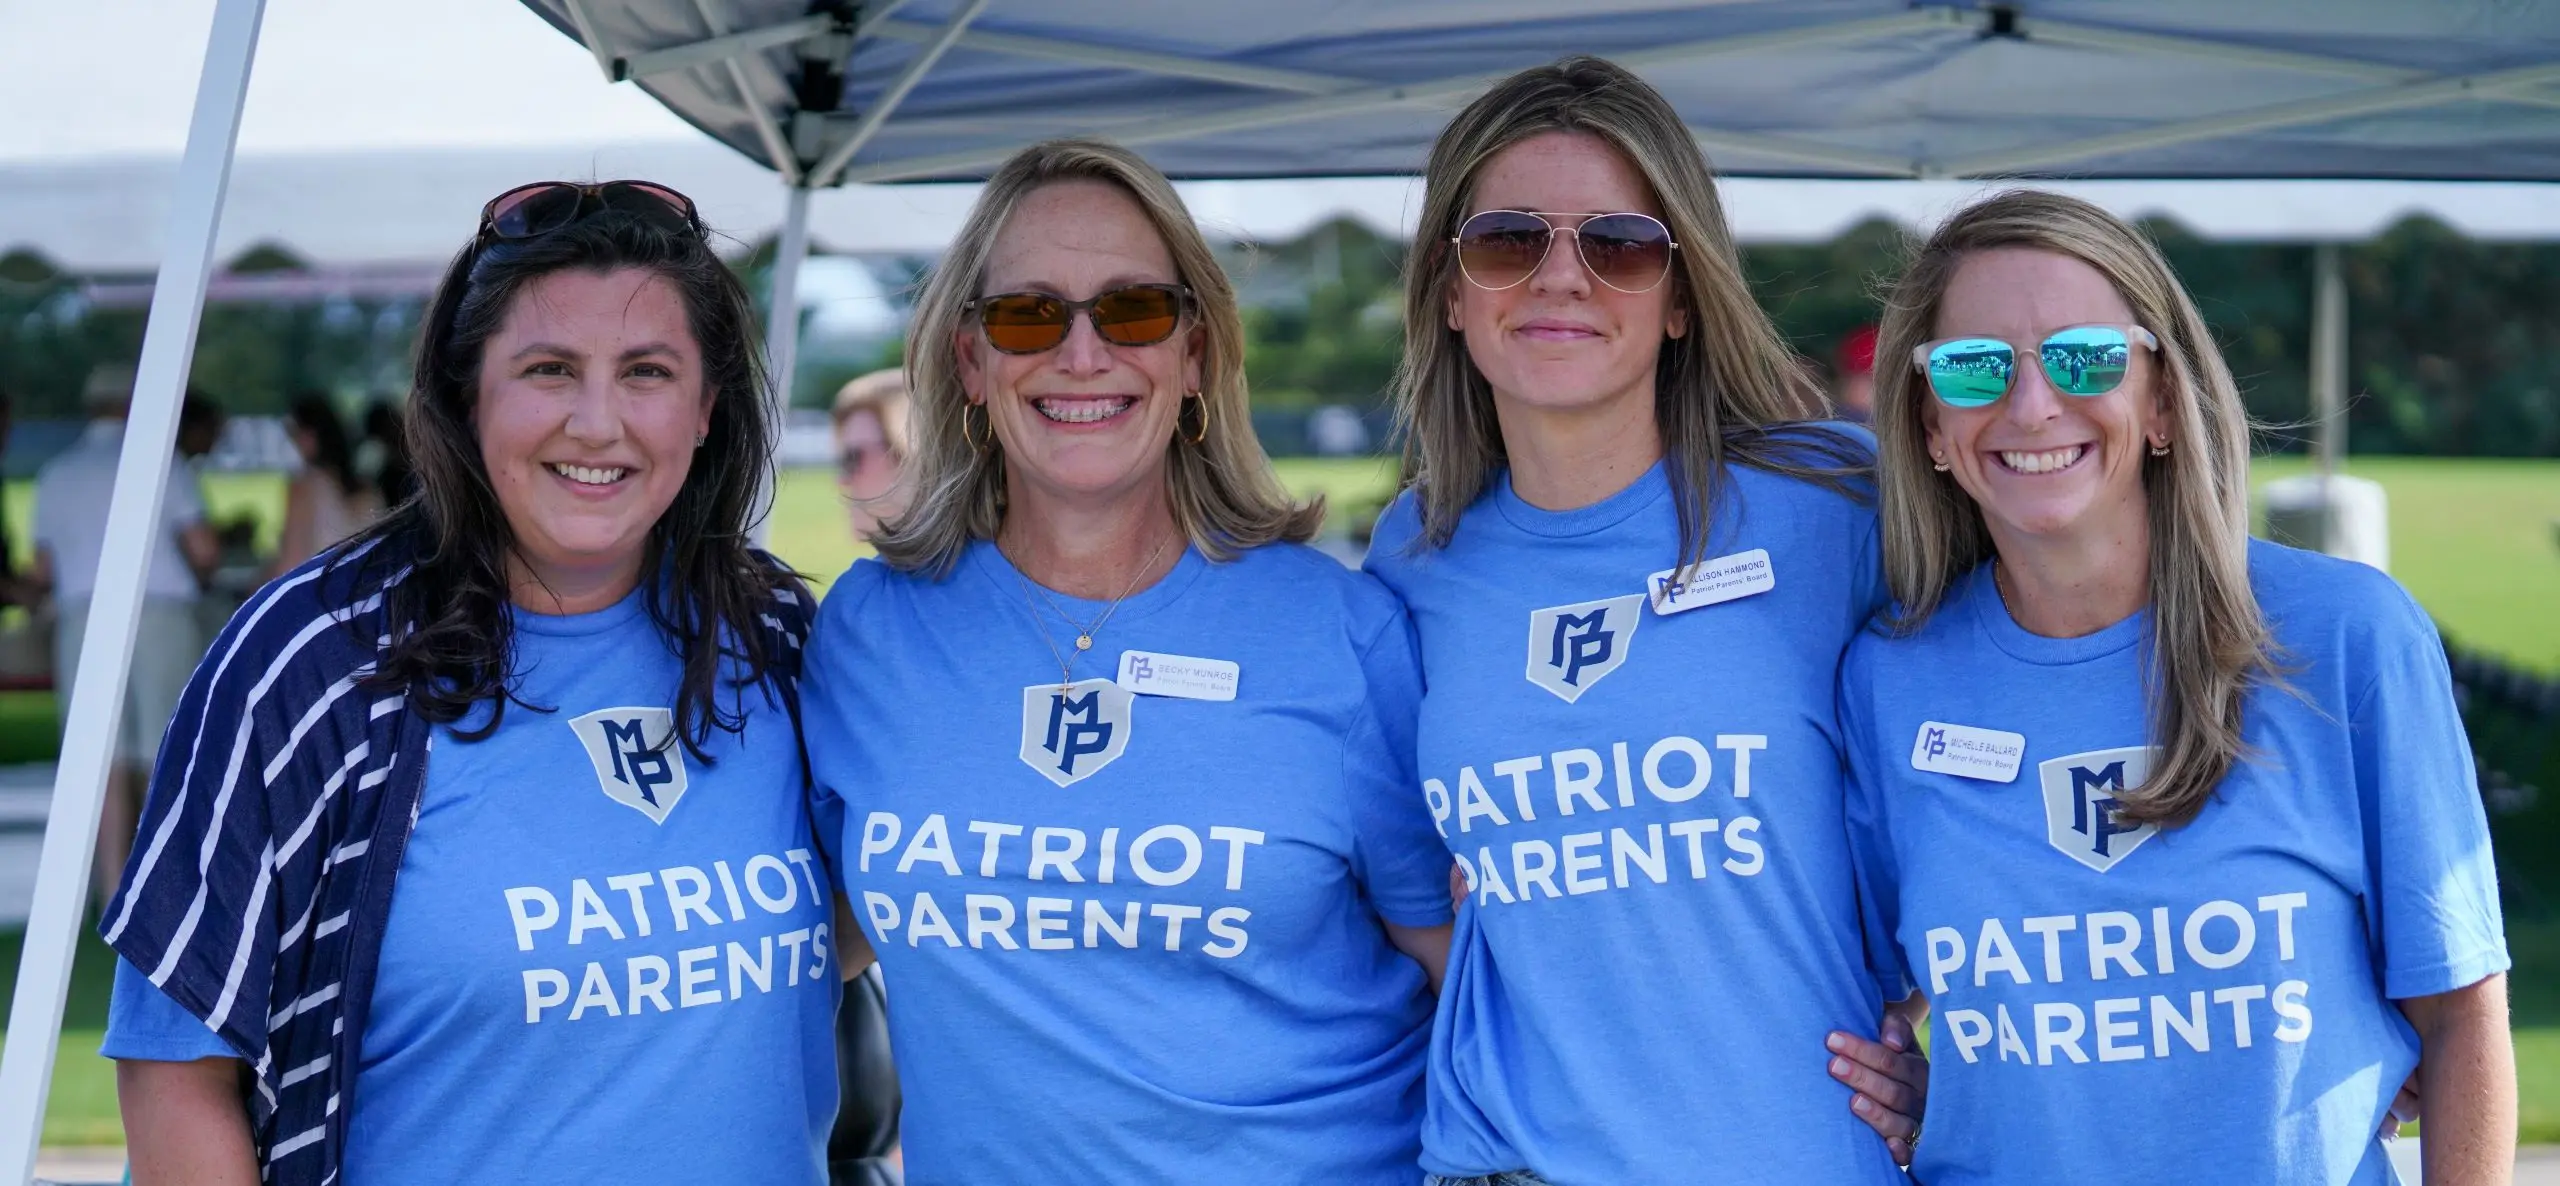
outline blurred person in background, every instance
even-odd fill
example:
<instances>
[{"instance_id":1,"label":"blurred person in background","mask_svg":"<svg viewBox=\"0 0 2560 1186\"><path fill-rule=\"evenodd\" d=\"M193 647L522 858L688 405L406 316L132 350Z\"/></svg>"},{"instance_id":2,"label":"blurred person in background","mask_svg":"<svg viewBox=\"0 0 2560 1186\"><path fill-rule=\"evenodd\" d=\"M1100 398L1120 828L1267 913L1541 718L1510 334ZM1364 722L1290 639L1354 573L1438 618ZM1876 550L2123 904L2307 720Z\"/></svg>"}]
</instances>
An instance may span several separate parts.
<instances>
[{"instance_id":1,"label":"blurred person in background","mask_svg":"<svg viewBox=\"0 0 2560 1186\"><path fill-rule=\"evenodd\" d=\"M150 547L121 720L112 755L92 874L101 903L112 893L134 836L139 789L151 770L162 737L205 642L194 612L202 581L218 561L218 543L209 524L197 475L171 452L157 528ZM56 600L55 666L58 701L67 717L92 595L97 579L135 372L130 365L102 365L91 372L82 397L91 419L78 441L43 467L37 481L34 510L35 557L27 579L36 588L52 590Z\"/></svg>"},{"instance_id":2,"label":"blurred person in background","mask_svg":"<svg viewBox=\"0 0 2560 1186\"><path fill-rule=\"evenodd\" d=\"M368 476L373 488L385 509L395 508L415 492L415 482L410 455L403 434L401 408L394 397L378 400L367 408L363 423L365 440L359 449L359 472Z\"/></svg>"},{"instance_id":3,"label":"blurred person in background","mask_svg":"<svg viewBox=\"0 0 2560 1186\"><path fill-rule=\"evenodd\" d=\"M1873 420L1874 364L1877 346L1878 329L1873 325L1860 325L1843 336L1833 352L1831 372L1831 397L1837 417L1864 424Z\"/></svg>"},{"instance_id":4,"label":"blurred person in background","mask_svg":"<svg viewBox=\"0 0 2560 1186\"><path fill-rule=\"evenodd\" d=\"M359 477L345 427L335 409L323 395L307 393L293 401L286 416L286 431L303 465L288 487L284 522L275 556L265 572L268 580L282 576L329 547L356 534L381 513L382 505L372 489Z\"/></svg>"},{"instance_id":5,"label":"blurred person in background","mask_svg":"<svg viewBox=\"0 0 2560 1186\"><path fill-rule=\"evenodd\" d=\"M11 535L4 507L0 507L0 606L15 605L32 608L42 600L42 590L28 582L20 572L16 559L15 542ZM0 388L0 454L4 454L13 426L14 398L6 388Z\"/></svg>"},{"instance_id":6,"label":"blurred person in background","mask_svg":"<svg viewBox=\"0 0 2560 1186\"><path fill-rule=\"evenodd\" d=\"M848 382L838 391L832 406L833 438L838 461L838 488L847 502L855 538L869 542L883 524L903 511L910 495L902 480L909 451L909 398L903 370L892 368L867 373Z\"/></svg>"},{"instance_id":7,"label":"blurred person in background","mask_svg":"<svg viewBox=\"0 0 2560 1186\"><path fill-rule=\"evenodd\" d=\"M190 387L186 393L181 408L176 440L176 449L181 459L193 465L198 465L218 447L228 422L228 415L201 391Z\"/></svg>"}]
</instances>

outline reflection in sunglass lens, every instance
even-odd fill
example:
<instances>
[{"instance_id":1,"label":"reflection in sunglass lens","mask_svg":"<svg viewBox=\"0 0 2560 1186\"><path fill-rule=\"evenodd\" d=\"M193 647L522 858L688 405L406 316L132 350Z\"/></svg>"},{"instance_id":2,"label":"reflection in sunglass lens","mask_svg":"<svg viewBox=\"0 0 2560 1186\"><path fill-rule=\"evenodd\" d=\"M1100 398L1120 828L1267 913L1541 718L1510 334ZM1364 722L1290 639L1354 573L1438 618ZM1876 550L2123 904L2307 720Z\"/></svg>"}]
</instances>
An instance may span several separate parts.
<instances>
[{"instance_id":1,"label":"reflection in sunglass lens","mask_svg":"<svg viewBox=\"0 0 2560 1186\"><path fill-rule=\"evenodd\" d=\"M1625 292L1643 292L1659 284L1667 273L1672 252L1670 235L1662 223L1644 215L1615 214L1588 219L1578 229L1579 246L1585 263L1600 281Z\"/></svg>"},{"instance_id":2,"label":"reflection in sunglass lens","mask_svg":"<svg viewBox=\"0 0 2560 1186\"><path fill-rule=\"evenodd\" d=\"M1176 290L1162 286L1133 286L1101 294L1093 304L1093 316L1097 334L1116 345L1135 346L1149 345L1164 341L1175 332L1181 312L1180 296Z\"/></svg>"},{"instance_id":3,"label":"reflection in sunglass lens","mask_svg":"<svg viewBox=\"0 0 2560 1186\"><path fill-rule=\"evenodd\" d=\"M491 212L491 224L498 237L510 239L527 238L547 233L573 221L583 200L581 192L573 185L556 184L528 188L502 197Z\"/></svg>"},{"instance_id":4,"label":"reflection in sunglass lens","mask_svg":"<svg viewBox=\"0 0 2560 1186\"><path fill-rule=\"evenodd\" d=\"M1940 401L1952 407L1977 408L1996 402L2009 388L2015 364L2013 347L1998 339L1964 338L1937 344L1927 356L1927 376L1933 391Z\"/></svg>"},{"instance_id":5,"label":"reflection in sunglass lens","mask_svg":"<svg viewBox=\"0 0 2560 1186\"><path fill-rule=\"evenodd\" d=\"M1498 290L1515 286L1532 275L1543 260L1552 238L1547 222L1527 213L1500 210L1480 212L1465 221L1458 235L1459 264L1466 278L1478 286Z\"/></svg>"},{"instance_id":6,"label":"reflection in sunglass lens","mask_svg":"<svg viewBox=\"0 0 2560 1186\"><path fill-rule=\"evenodd\" d=\"M981 322L990 344L1000 351L1011 353L1034 353L1055 347L1065 338L1068 324L1068 312L1062 299L1038 294L1011 294L985 299L980 306Z\"/></svg>"},{"instance_id":7,"label":"reflection in sunglass lens","mask_svg":"<svg viewBox=\"0 0 2560 1186\"><path fill-rule=\"evenodd\" d=\"M2108 393L2121 384L2129 364L2131 344L2123 330L2102 326L2085 326L2062 330L2047 338L2040 346L2040 357L2046 377L2055 389L2074 396L2092 397Z\"/></svg>"}]
</instances>

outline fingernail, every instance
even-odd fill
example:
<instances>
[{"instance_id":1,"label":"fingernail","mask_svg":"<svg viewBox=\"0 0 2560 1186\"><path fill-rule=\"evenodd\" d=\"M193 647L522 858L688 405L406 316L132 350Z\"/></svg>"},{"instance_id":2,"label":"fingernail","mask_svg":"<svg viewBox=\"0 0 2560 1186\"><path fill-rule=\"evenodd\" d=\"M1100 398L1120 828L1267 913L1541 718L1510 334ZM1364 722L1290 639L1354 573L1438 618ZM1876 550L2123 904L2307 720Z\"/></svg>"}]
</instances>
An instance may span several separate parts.
<instances>
[{"instance_id":1,"label":"fingernail","mask_svg":"<svg viewBox=\"0 0 2560 1186\"><path fill-rule=\"evenodd\" d=\"M1861 1095L1853 1098L1853 1107L1863 1116L1873 1116L1877 1107L1865 1097Z\"/></svg>"},{"instance_id":2,"label":"fingernail","mask_svg":"<svg viewBox=\"0 0 2560 1186\"><path fill-rule=\"evenodd\" d=\"M1844 1077L1851 1073L1850 1063L1844 1058L1835 1058L1830 1061L1830 1070L1834 1075Z\"/></svg>"},{"instance_id":3,"label":"fingernail","mask_svg":"<svg viewBox=\"0 0 2560 1186\"><path fill-rule=\"evenodd\" d=\"M1846 1036L1836 1031L1827 1036L1826 1042L1827 1048L1837 1052L1844 1051L1847 1047L1847 1041Z\"/></svg>"}]
</instances>

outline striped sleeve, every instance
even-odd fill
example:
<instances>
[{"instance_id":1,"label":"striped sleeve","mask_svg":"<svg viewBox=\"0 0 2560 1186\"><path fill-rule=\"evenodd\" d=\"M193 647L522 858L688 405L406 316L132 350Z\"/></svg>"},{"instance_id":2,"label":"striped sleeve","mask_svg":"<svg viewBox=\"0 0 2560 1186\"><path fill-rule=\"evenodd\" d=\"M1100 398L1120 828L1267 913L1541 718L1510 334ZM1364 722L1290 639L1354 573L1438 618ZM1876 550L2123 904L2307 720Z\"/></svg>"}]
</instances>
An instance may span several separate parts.
<instances>
[{"instance_id":1,"label":"striped sleeve","mask_svg":"<svg viewBox=\"0 0 2560 1186\"><path fill-rule=\"evenodd\" d=\"M372 657L381 597L332 604L316 564L269 586L239 612L199 662L163 740L131 857L100 925L104 940L163 992L206 1024L270 1082L269 1043L277 954L317 897L317 872L339 853L311 851L333 845L328 808L340 791L369 774L365 738L374 700L358 687ZM327 584L350 583L331 573Z\"/></svg>"}]
</instances>

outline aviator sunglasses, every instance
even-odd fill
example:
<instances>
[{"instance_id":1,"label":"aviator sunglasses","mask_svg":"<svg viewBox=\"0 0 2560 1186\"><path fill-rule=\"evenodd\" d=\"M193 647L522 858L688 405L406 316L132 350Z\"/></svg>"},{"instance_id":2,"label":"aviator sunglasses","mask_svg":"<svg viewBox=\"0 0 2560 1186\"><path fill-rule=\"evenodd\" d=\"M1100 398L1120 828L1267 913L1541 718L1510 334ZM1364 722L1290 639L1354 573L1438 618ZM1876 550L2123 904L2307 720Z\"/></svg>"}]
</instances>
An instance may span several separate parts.
<instances>
[{"instance_id":1,"label":"aviator sunglasses","mask_svg":"<svg viewBox=\"0 0 2560 1186\"><path fill-rule=\"evenodd\" d=\"M2082 399L2104 395L2119 387L2130 365L2134 345L2157 352L2158 344L2153 334L2138 325L2081 325L2059 329L2040 342L2035 351L2048 384L2058 391ZM1912 366L1927 379L1936 399L1953 408L1987 407L2009 393L2015 381L2017 348L2004 339L1971 335L1923 343L1911 352Z\"/></svg>"},{"instance_id":2,"label":"aviator sunglasses","mask_svg":"<svg viewBox=\"0 0 2560 1186\"><path fill-rule=\"evenodd\" d=\"M1049 293L1019 292L986 296L970 301L963 309L975 313L989 344L1002 353L1021 355L1034 354L1053 349L1065 341L1079 312L1087 316L1100 339L1113 346L1140 347L1163 343L1176 332L1193 294L1182 284L1133 284L1105 291L1080 302Z\"/></svg>"},{"instance_id":3,"label":"aviator sunglasses","mask_svg":"<svg viewBox=\"0 0 2560 1186\"><path fill-rule=\"evenodd\" d=\"M561 229L600 209L622 210L667 230L689 232L699 239L705 231L692 200L672 189L646 181L621 180L587 184L560 181L534 182L505 191L484 205L478 233L481 242L530 239Z\"/></svg>"},{"instance_id":4,"label":"aviator sunglasses","mask_svg":"<svg viewBox=\"0 0 2560 1186\"><path fill-rule=\"evenodd\" d=\"M1599 282L1628 295L1646 292L1662 284L1678 246L1665 224L1650 216L1633 212L1589 215L1490 209L1467 217L1453 237L1461 272L1474 286L1493 291L1507 290L1526 282L1541 267L1558 235L1572 236L1582 263ZM1562 225L1550 220L1579 218L1577 225Z\"/></svg>"}]
</instances>

